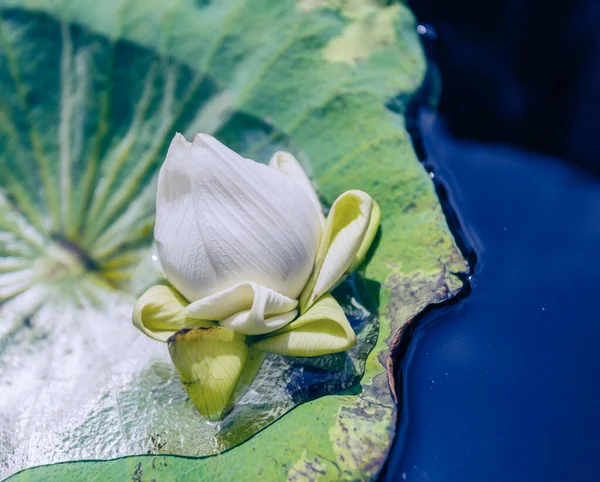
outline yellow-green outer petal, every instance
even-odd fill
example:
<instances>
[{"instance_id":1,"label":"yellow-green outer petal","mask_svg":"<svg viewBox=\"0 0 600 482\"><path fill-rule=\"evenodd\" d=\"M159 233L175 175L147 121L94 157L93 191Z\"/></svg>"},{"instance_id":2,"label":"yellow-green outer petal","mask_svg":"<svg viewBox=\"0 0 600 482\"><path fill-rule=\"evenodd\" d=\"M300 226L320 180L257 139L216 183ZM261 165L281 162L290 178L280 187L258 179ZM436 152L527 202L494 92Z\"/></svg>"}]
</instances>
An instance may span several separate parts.
<instances>
[{"instance_id":1,"label":"yellow-green outer petal","mask_svg":"<svg viewBox=\"0 0 600 482\"><path fill-rule=\"evenodd\" d=\"M321 239L313 272L300 298L301 314L307 311L316 300L331 289L338 283L353 264L355 258L360 249L369 227L373 201L367 193L357 190L349 190L340 195L333 204L326 220L325 229Z\"/></svg>"},{"instance_id":2,"label":"yellow-green outer petal","mask_svg":"<svg viewBox=\"0 0 600 482\"><path fill-rule=\"evenodd\" d=\"M245 340L245 336L222 327L212 326L179 331L168 340L170 356L190 398L197 410L205 417L210 420L220 420L231 407L231 398L247 358L248 350Z\"/></svg>"},{"instance_id":3,"label":"yellow-green outer petal","mask_svg":"<svg viewBox=\"0 0 600 482\"><path fill-rule=\"evenodd\" d=\"M165 342L175 333L181 329L204 326L214 326L212 322L208 321L191 319L184 316L183 310L188 303L174 288L168 285L155 285L150 288L137 300L132 319L134 326L148 336L158 341Z\"/></svg>"},{"instance_id":4,"label":"yellow-green outer petal","mask_svg":"<svg viewBox=\"0 0 600 482\"><path fill-rule=\"evenodd\" d=\"M285 327L275 332L267 338L259 341L252 345L253 348L262 351L289 356L311 357L341 352L346 350L356 345L356 337L348 321L344 312L338 303L330 294L326 294L315 303L307 312Z\"/></svg>"},{"instance_id":5,"label":"yellow-green outer petal","mask_svg":"<svg viewBox=\"0 0 600 482\"><path fill-rule=\"evenodd\" d=\"M348 270L349 273L357 269L363 262L374 240L381 222L381 209L378 203L374 199L368 228L357 254L354 262Z\"/></svg>"}]
</instances>

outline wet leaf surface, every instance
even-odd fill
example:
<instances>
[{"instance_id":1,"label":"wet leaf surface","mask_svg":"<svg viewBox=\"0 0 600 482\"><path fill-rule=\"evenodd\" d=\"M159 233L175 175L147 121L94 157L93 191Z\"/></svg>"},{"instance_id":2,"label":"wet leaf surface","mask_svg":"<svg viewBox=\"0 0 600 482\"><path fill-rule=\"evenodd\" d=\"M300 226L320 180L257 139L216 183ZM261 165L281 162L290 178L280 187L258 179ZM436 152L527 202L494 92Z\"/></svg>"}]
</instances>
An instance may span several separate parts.
<instances>
[{"instance_id":1,"label":"wet leaf surface","mask_svg":"<svg viewBox=\"0 0 600 482\"><path fill-rule=\"evenodd\" d=\"M450 234L430 180L415 156L401 116L386 110L385 101L397 93L411 94L419 86L424 66L411 15L403 6L381 7L364 1L339 8L326 2L222 1L218 2L60 1L5 2L0 2L0 294L0 477L37 465L72 462L24 471L15 479L64 480L150 479L168 475L189 478L362 479L377 475L394 435L396 408L385 370L394 333L428 304L451 297L462 285L456 274L467 270ZM290 150L306 165L326 206L345 189L367 190L382 206L383 222L376 250L366 267L335 291L357 334L359 344L347 353L312 359L268 356L253 384L221 423L208 423L195 412L168 359L166 346L140 335L130 321L134 297L160 277L151 247L156 173L173 133L209 132L244 155L265 162L276 149ZM165 455L210 455L236 447L216 457L184 458ZM358 47L362 39L381 31L381 35Z\"/></svg>"}]
</instances>

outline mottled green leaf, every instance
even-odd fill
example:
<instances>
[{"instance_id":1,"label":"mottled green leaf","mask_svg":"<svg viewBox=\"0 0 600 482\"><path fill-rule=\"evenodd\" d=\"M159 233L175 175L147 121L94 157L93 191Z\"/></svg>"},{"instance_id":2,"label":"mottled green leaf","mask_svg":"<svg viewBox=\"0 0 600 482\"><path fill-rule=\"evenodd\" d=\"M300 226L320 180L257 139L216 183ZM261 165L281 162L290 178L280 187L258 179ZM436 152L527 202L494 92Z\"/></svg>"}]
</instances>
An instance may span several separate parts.
<instances>
[{"instance_id":1,"label":"mottled green leaf","mask_svg":"<svg viewBox=\"0 0 600 482\"><path fill-rule=\"evenodd\" d=\"M429 177L415 157L402 117L385 109L386 100L400 93L408 98L420 83L425 66L411 15L403 5L379 6L375 1L159 0L0 0L0 353L0 477L37 465L86 460L28 470L14 477L27 480L86 480L219 479L248 480L365 479L378 474L395 432L396 408L385 370L394 334L426 305L451 297L462 286L456 274L467 268L452 239ZM348 352L308 359L268 355L247 391L236 391L237 405L221 423L208 423L195 412L162 344L142 336L130 323L135 297L161 279L151 247L156 173L175 130L191 137L196 131L210 132L243 155L266 163L277 150L290 150L312 175L324 204L329 205L346 189L360 189L370 194L381 206L382 226L374 254L361 273L350 278L334 292L357 335L357 345ZM262 358L250 350L242 381L249 384ZM234 448L214 457L182 458L167 455L210 455Z\"/></svg>"}]
</instances>

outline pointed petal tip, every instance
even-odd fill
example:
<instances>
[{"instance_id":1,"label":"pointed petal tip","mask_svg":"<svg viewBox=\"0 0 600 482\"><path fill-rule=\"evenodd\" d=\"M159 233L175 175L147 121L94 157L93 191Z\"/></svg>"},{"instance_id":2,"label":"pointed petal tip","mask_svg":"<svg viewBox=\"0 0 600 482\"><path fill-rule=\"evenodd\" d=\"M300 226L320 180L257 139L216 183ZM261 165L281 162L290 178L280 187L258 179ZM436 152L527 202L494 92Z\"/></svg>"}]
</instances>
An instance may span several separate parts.
<instances>
[{"instance_id":1,"label":"pointed petal tip","mask_svg":"<svg viewBox=\"0 0 600 482\"><path fill-rule=\"evenodd\" d=\"M190 144L191 143L187 141L183 134L176 132L176 133L170 145L174 145L189 146Z\"/></svg>"},{"instance_id":2,"label":"pointed petal tip","mask_svg":"<svg viewBox=\"0 0 600 482\"><path fill-rule=\"evenodd\" d=\"M202 133L196 133L191 144L193 149L206 159L210 159L214 160L218 159L222 162L227 160L232 156L235 158L244 159L236 153L210 134Z\"/></svg>"},{"instance_id":3,"label":"pointed petal tip","mask_svg":"<svg viewBox=\"0 0 600 482\"><path fill-rule=\"evenodd\" d=\"M280 169L281 163L286 161L293 162L298 162L295 158L291 153L284 151L276 151L273 155L268 165L275 168Z\"/></svg>"},{"instance_id":4,"label":"pointed petal tip","mask_svg":"<svg viewBox=\"0 0 600 482\"><path fill-rule=\"evenodd\" d=\"M182 134L176 133L171 142L169 146L165 160L165 163L170 162L175 162L179 163L187 151L187 149L192 145L185 138Z\"/></svg>"},{"instance_id":5,"label":"pointed petal tip","mask_svg":"<svg viewBox=\"0 0 600 482\"><path fill-rule=\"evenodd\" d=\"M347 195L350 194L359 197L363 202L367 203L366 207L367 205L369 208L369 212L373 201L372 197L367 193L361 190L357 189L351 189L353 190L348 190L343 193L337 198L340 199L343 195Z\"/></svg>"},{"instance_id":6,"label":"pointed petal tip","mask_svg":"<svg viewBox=\"0 0 600 482\"><path fill-rule=\"evenodd\" d=\"M208 143L215 141L221 144L217 139L209 134L203 133L196 133L193 139L192 144L196 146L201 146Z\"/></svg>"}]
</instances>

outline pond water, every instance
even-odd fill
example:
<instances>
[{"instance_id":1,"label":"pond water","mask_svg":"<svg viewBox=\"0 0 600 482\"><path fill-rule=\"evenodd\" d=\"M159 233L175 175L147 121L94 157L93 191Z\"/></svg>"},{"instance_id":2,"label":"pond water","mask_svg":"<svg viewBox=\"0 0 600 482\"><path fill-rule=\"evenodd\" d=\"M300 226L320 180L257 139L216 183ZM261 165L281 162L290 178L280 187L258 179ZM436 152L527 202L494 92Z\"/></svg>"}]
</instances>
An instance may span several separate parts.
<instances>
[{"instance_id":1,"label":"pond water","mask_svg":"<svg viewBox=\"0 0 600 482\"><path fill-rule=\"evenodd\" d=\"M421 129L428 159L437 182L457 216L465 246L475 259L468 295L446 307L429 311L405 334L403 359L397 373L402 390L400 431L383 478L387 480L463 482L476 481L598 481L596 460L600 442L600 387L597 376L600 372L598 288L600 233L600 181L586 173L550 157L503 146L458 141L446 132L442 123L432 115L421 116Z\"/></svg>"}]
</instances>

